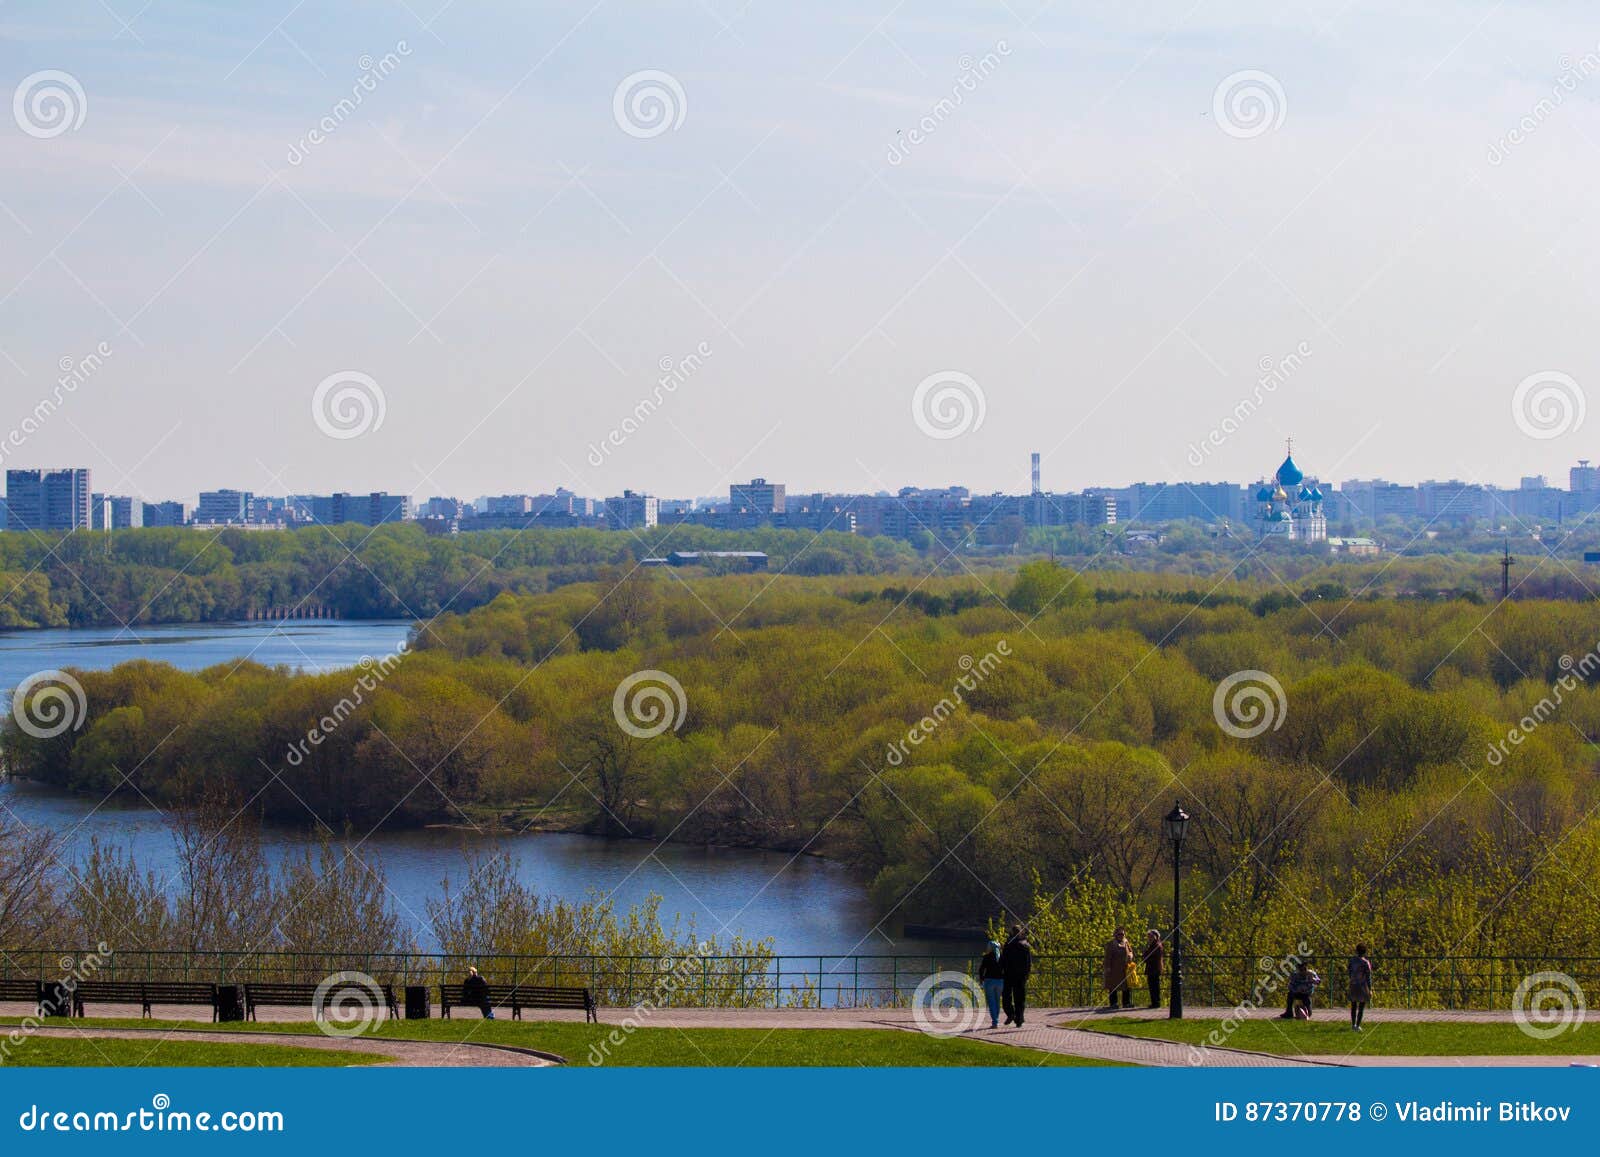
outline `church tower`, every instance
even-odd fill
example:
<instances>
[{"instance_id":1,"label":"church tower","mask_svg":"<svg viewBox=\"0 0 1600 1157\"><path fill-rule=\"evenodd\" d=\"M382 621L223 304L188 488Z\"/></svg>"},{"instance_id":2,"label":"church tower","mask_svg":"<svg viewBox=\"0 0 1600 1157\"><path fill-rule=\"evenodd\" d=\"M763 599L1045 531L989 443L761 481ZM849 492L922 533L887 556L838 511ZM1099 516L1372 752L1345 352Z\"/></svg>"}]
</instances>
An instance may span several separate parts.
<instances>
[{"instance_id":1,"label":"church tower","mask_svg":"<svg viewBox=\"0 0 1600 1157\"><path fill-rule=\"evenodd\" d=\"M1259 537L1305 542L1321 542L1327 540L1327 523L1323 508L1324 494L1314 481L1309 481L1292 459L1292 438L1286 443L1286 457L1270 479L1262 483L1257 493Z\"/></svg>"}]
</instances>

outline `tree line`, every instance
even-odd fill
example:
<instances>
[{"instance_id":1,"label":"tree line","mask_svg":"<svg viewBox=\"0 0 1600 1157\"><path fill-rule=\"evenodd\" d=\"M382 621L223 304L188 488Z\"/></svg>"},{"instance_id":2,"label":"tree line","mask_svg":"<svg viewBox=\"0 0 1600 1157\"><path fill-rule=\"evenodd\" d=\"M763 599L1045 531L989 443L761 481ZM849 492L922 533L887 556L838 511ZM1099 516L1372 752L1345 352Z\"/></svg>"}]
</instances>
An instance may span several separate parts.
<instances>
[{"instance_id":1,"label":"tree line","mask_svg":"<svg viewBox=\"0 0 1600 1157\"><path fill-rule=\"evenodd\" d=\"M394 524L373 528L351 525L266 532L223 528L153 528L54 535L0 531L0 629L114 626L243 620L296 608L326 609L342 619L419 618L481 606L503 593L539 593L575 582L594 581L633 566L643 557L679 550L763 550L774 568L802 575L877 573L904 568L915 555L905 543L836 533L766 530L733 533L692 526L661 527L635 533L580 529L469 532L449 537L429 535L416 525Z\"/></svg>"},{"instance_id":2,"label":"tree line","mask_svg":"<svg viewBox=\"0 0 1600 1157\"><path fill-rule=\"evenodd\" d=\"M188 674L145 661L77 675L89 707L82 726L42 739L8 723L0 740L14 772L72 789L137 791L159 803L183 801L221 781L266 819L346 825L504 822L822 854L857 865L885 910L907 919L977 928L987 919L1049 913L1091 944L1049 944L1053 951L1082 951L1099 941L1062 914L1078 904L1103 923L1112 908L1162 927L1172 882L1158 819L1179 798L1195 817L1188 846L1190 930L1207 949L1259 956L1299 942L1362 938L1405 954L1587 953L1600 933L1600 905L1591 902L1600 863L1595 757L1600 736L1600 608L1591 602L1419 599L1388 594L1416 580L1371 566L1326 568L1292 583L1287 605L1262 597L1283 587L1221 578L1193 599L1182 576L1087 576L1038 560L1018 568L927 577L735 575L691 579L643 571L535 595L502 594L483 607L421 624L404 659L358 696L360 670L308 676L241 663ZM1239 673L1254 673L1267 723L1217 692ZM651 712L618 691L638 674L670 677Z\"/></svg>"}]
</instances>

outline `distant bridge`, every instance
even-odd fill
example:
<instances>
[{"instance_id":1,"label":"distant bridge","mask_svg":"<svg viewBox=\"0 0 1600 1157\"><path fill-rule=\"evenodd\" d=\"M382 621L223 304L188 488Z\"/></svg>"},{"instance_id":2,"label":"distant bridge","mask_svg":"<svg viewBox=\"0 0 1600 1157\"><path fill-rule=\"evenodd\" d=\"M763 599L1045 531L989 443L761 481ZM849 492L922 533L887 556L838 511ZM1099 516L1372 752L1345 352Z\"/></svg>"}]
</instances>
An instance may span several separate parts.
<instances>
[{"instance_id":1,"label":"distant bridge","mask_svg":"<svg viewBox=\"0 0 1600 1157\"><path fill-rule=\"evenodd\" d=\"M267 608L248 612L246 616L247 621L277 621L307 619L314 620L332 620L340 617L332 608L322 604L310 605L297 604L292 606Z\"/></svg>"}]
</instances>

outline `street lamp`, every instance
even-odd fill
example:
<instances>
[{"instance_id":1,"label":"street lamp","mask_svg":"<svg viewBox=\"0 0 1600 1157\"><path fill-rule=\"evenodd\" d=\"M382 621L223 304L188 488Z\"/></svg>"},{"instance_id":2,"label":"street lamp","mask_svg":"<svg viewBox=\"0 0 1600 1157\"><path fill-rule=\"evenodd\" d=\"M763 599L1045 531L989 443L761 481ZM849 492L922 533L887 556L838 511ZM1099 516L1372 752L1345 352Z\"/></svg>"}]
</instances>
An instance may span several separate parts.
<instances>
[{"instance_id":1,"label":"street lamp","mask_svg":"<svg viewBox=\"0 0 1600 1157\"><path fill-rule=\"evenodd\" d=\"M1181 849L1190 817L1176 802L1174 808L1162 821L1164 836L1172 843L1174 894L1173 907L1172 962L1170 990L1169 1019L1183 1019L1183 993L1181 911Z\"/></svg>"}]
</instances>

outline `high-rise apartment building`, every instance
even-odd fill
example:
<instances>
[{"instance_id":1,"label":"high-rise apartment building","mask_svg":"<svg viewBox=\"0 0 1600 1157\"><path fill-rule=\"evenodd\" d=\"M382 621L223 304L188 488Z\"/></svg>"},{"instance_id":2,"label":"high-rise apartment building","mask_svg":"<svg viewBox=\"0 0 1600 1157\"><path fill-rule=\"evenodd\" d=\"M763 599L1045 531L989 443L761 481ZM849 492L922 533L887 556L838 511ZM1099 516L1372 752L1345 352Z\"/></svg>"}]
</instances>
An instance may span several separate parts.
<instances>
[{"instance_id":1,"label":"high-rise apartment building","mask_svg":"<svg viewBox=\"0 0 1600 1157\"><path fill-rule=\"evenodd\" d=\"M736 511L741 509L761 514L773 514L784 513L786 509L786 485L782 483L769 483L765 478L755 478L745 484L732 484L729 489L730 507Z\"/></svg>"},{"instance_id":2,"label":"high-rise apartment building","mask_svg":"<svg viewBox=\"0 0 1600 1157\"><path fill-rule=\"evenodd\" d=\"M254 505L254 496L252 492L229 489L200 492L198 505L194 513L194 523L212 525L243 524L251 521Z\"/></svg>"},{"instance_id":3,"label":"high-rise apartment building","mask_svg":"<svg viewBox=\"0 0 1600 1157\"><path fill-rule=\"evenodd\" d=\"M13 530L69 530L88 529L91 525L91 502L90 471L86 468L68 468L56 470L7 470L8 527Z\"/></svg>"},{"instance_id":4,"label":"high-rise apartment building","mask_svg":"<svg viewBox=\"0 0 1600 1157\"><path fill-rule=\"evenodd\" d=\"M625 490L621 496L606 498L605 503L605 515L609 529L640 529L654 527L658 522L658 501L656 497Z\"/></svg>"},{"instance_id":5,"label":"high-rise apartment building","mask_svg":"<svg viewBox=\"0 0 1600 1157\"><path fill-rule=\"evenodd\" d=\"M189 517L189 509L186 503L175 501L162 501L153 503L141 503L141 524L145 527L172 527L185 525Z\"/></svg>"},{"instance_id":6,"label":"high-rise apartment building","mask_svg":"<svg viewBox=\"0 0 1600 1157\"><path fill-rule=\"evenodd\" d=\"M143 503L133 497L98 494L93 494L91 502L91 527L98 530L138 528L144 526L143 513Z\"/></svg>"}]
</instances>

